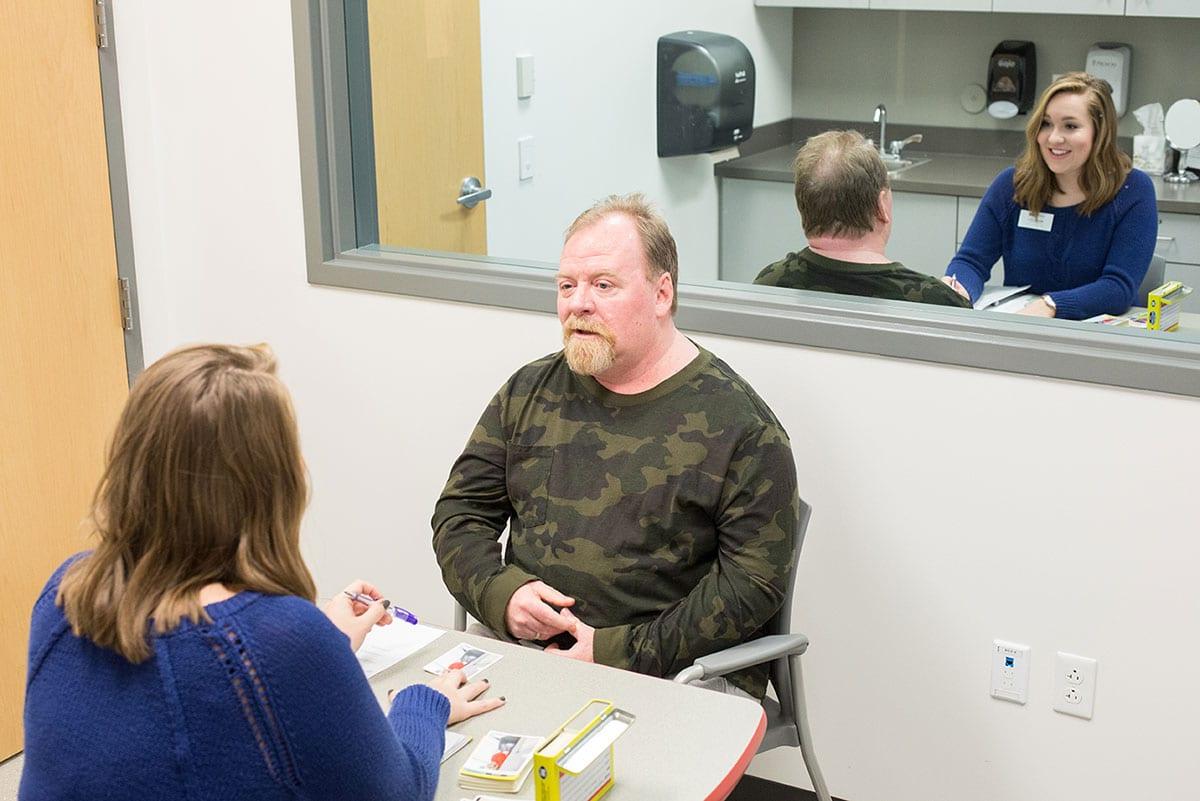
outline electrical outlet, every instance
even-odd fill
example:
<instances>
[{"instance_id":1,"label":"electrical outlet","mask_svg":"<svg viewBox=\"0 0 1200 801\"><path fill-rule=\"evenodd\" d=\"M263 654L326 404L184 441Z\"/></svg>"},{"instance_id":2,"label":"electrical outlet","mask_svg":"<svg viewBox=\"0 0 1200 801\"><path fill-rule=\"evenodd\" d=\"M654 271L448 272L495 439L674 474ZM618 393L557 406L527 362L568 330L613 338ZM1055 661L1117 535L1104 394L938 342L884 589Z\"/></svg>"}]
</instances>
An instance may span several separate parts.
<instances>
[{"instance_id":1,"label":"electrical outlet","mask_svg":"<svg viewBox=\"0 0 1200 801\"><path fill-rule=\"evenodd\" d=\"M1025 704L1028 696L1028 684L1030 653L1029 646L998 640L994 640L992 648L991 697Z\"/></svg>"},{"instance_id":2,"label":"electrical outlet","mask_svg":"<svg viewBox=\"0 0 1200 801\"><path fill-rule=\"evenodd\" d=\"M1096 685L1097 660L1060 651L1056 653L1054 672L1053 708L1059 712L1091 720L1093 715Z\"/></svg>"}]
</instances>

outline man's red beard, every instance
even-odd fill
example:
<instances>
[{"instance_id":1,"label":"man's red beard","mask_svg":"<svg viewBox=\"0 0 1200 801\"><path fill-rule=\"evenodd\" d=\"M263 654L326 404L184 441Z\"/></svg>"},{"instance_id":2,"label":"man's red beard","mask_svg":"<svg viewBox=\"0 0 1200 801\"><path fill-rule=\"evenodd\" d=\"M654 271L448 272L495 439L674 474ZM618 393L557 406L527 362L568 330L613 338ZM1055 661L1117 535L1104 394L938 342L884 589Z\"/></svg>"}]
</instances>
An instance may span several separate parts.
<instances>
[{"instance_id":1,"label":"man's red beard","mask_svg":"<svg viewBox=\"0 0 1200 801\"><path fill-rule=\"evenodd\" d=\"M564 352L570 368L576 374L594 376L603 373L610 369L615 361L615 338L611 330L601 322L572 315L563 323L563 334ZM591 332L593 336L582 336L574 335L575 331Z\"/></svg>"}]
</instances>

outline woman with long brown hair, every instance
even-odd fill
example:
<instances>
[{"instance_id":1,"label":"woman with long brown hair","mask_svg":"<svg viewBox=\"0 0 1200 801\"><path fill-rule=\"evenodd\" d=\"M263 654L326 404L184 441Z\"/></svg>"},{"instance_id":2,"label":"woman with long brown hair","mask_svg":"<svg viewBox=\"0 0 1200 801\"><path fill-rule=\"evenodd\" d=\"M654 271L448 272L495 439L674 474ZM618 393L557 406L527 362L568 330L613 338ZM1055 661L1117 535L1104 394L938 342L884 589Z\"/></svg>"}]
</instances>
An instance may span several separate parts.
<instances>
[{"instance_id":1,"label":"woman with long brown hair","mask_svg":"<svg viewBox=\"0 0 1200 801\"><path fill-rule=\"evenodd\" d=\"M369 605L339 594L321 611L314 606L315 585L299 551L299 530L308 489L291 403L268 349L212 345L178 349L148 368L134 384L110 445L106 470L94 498L92 521L98 542L94 550L71 558L53 574L33 610L25 711L25 754L21 799L432 799L447 725L498 706L503 699L480 700L486 682L467 684L461 671L402 690L384 716L353 654L373 625L391 622L375 587L358 580L345 590L374 599Z\"/></svg>"},{"instance_id":2,"label":"woman with long brown hair","mask_svg":"<svg viewBox=\"0 0 1200 801\"><path fill-rule=\"evenodd\" d=\"M1147 175L1131 167L1131 159L1116 147L1117 118L1108 83L1080 71L1057 78L1043 93L1026 128L1026 148L1013 167L1001 172L988 189L959 250L942 279L973 301L978 298L997 260L1003 256L1005 285L1027 285L1041 297L1022 309L1023 314L1081 320L1101 313L1122 314L1131 306L1152 258L1157 232L1157 208L1153 184Z\"/></svg>"}]
</instances>

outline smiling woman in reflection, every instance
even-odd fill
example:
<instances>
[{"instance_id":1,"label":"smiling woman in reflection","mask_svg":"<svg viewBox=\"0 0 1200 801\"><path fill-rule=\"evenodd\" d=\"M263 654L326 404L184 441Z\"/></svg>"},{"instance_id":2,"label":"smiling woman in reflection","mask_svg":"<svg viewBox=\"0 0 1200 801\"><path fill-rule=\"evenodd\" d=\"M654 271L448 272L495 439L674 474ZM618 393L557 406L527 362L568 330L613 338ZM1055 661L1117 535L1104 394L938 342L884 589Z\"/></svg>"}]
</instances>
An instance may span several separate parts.
<instances>
[{"instance_id":1,"label":"smiling woman in reflection","mask_svg":"<svg viewBox=\"0 0 1200 801\"><path fill-rule=\"evenodd\" d=\"M96 550L69 559L51 578L34 606L25 707L25 756L20 799L137 799L430 799L434 796L446 724L498 706L501 700L477 700L486 683L466 684L461 670L399 692L385 718L354 655L373 624L390 620L375 588L359 581L346 589L377 600L364 605L340 593L322 611L314 607L315 585L299 551L299 528L308 489L291 404L268 349L213 345L181 349L153 364L135 382L110 446L107 467L93 504Z\"/></svg>"},{"instance_id":2,"label":"smiling woman in reflection","mask_svg":"<svg viewBox=\"0 0 1200 801\"><path fill-rule=\"evenodd\" d=\"M1003 257L1005 285L1030 285L1031 291L1043 295L1023 309L1022 314L1080 320L1102 313L1122 314L1131 306L1153 255L1157 229L1155 189L1147 175L1131 168L1131 160L1116 147L1117 119L1108 83L1084 73L1070 73L1053 82L1042 95L1026 129L1026 149L1014 166L999 174L987 191L961 246L942 279L961 293L977 300L998 258Z\"/></svg>"}]
</instances>

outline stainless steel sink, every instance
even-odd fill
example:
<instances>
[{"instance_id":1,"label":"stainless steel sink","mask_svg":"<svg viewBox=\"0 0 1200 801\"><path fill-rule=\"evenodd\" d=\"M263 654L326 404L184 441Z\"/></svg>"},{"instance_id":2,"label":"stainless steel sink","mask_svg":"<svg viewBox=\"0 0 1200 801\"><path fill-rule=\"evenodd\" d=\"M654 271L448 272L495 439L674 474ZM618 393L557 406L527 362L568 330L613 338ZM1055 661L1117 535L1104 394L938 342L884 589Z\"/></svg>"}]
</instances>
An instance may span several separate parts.
<instances>
[{"instance_id":1,"label":"stainless steel sink","mask_svg":"<svg viewBox=\"0 0 1200 801\"><path fill-rule=\"evenodd\" d=\"M884 161L886 167L888 171L889 178L894 178L898 176L902 173L915 167L923 165L930 162L931 158L901 158L899 159L889 159Z\"/></svg>"}]
</instances>

